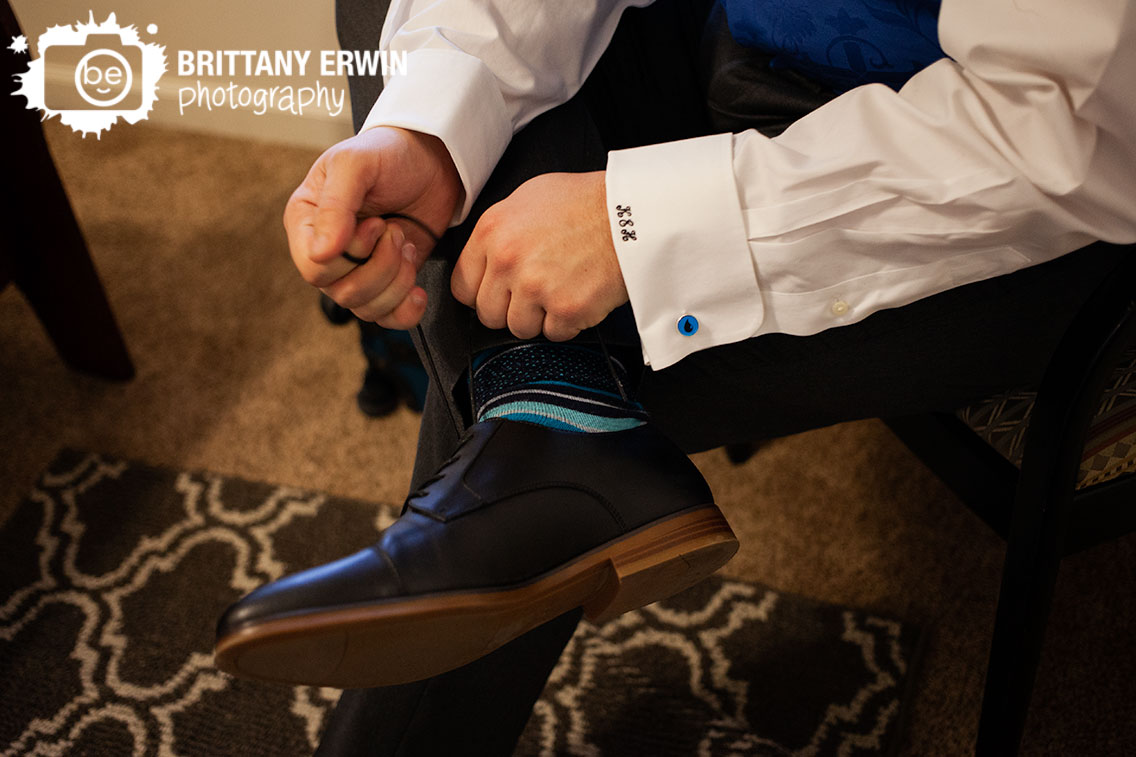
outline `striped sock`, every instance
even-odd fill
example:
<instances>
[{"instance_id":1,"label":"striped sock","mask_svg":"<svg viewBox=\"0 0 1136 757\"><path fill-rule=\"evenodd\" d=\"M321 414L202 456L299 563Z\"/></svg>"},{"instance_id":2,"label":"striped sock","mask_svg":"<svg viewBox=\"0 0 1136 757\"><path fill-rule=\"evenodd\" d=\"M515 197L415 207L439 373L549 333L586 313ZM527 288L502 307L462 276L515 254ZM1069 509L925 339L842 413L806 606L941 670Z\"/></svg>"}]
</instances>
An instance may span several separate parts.
<instances>
[{"instance_id":1,"label":"striped sock","mask_svg":"<svg viewBox=\"0 0 1136 757\"><path fill-rule=\"evenodd\" d=\"M584 433L608 432L628 429L644 424L649 418L639 403L623 399L604 354L586 347L539 342L514 345L480 353L474 361L472 379L476 421L498 418L527 422L562 430ZM619 374L621 383L626 384L626 374L621 364L612 358L612 365Z\"/></svg>"}]
</instances>

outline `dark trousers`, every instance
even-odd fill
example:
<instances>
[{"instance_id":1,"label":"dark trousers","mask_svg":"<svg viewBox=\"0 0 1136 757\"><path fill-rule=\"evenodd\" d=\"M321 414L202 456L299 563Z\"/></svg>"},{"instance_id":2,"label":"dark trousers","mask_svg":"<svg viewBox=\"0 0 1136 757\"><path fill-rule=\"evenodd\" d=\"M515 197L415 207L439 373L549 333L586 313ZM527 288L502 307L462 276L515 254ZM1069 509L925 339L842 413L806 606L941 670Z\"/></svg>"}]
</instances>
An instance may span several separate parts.
<instances>
[{"instance_id":1,"label":"dark trousers","mask_svg":"<svg viewBox=\"0 0 1136 757\"><path fill-rule=\"evenodd\" d=\"M689 452L793 433L853 419L951 410L1003 390L1035 384L1072 315L1125 252L1109 245L1094 245L1041 266L958 288L809 337L772 334L699 352L662 371L643 371L636 396L664 432ZM587 171L605 168L607 150L704 134L747 121L771 135L829 97L808 83L755 65L740 84L719 78L721 56L737 54L721 38L714 18L707 22L710 3L661 2L646 9L627 11L607 52L581 93L571 101L539 117L515 137L465 223L447 234L419 277L432 299L417 340L432 381L423 417L412 487L425 479L448 456L468 418L463 376L470 353L512 339L507 333L489 331L449 295L449 272L480 213L532 176L553 171ZM330 721L318 755L377 755L510 754L548 675L580 617L573 612L530 633L469 666L426 681L382 689L346 691ZM386 3L340 0L337 9L341 43L350 49L375 45ZM601 325L607 344L636 349L631 313L623 308ZM352 102L357 128L380 90L377 81L352 81Z\"/></svg>"}]
</instances>

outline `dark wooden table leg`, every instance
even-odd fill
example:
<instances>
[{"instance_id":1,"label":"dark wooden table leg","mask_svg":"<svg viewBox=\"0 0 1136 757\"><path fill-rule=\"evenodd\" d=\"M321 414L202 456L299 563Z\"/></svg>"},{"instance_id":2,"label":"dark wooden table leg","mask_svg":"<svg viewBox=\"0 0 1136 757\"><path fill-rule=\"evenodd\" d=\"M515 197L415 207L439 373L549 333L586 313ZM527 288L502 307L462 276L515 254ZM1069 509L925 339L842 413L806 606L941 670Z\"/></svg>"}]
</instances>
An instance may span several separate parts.
<instances>
[{"instance_id":1,"label":"dark wooden table leg","mask_svg":"<svg viewBox=\"0 0 1136 757\"><path fill-rule=\"evenodd\" d=\"M2 120L5 125L11 196L2 209L6 238L0 250L0 267L25 295L63 359L74 369L111 379L126 380L134 376L134 368L44 138L38 112L27 108L25 99L6 93L0 95ZM0 79L13 83L15 74L22 73L23 58L9 53L1 56ZM7 0L3 9L3 26L7 39L21 32Z\"/></svg>"}]
</instances>

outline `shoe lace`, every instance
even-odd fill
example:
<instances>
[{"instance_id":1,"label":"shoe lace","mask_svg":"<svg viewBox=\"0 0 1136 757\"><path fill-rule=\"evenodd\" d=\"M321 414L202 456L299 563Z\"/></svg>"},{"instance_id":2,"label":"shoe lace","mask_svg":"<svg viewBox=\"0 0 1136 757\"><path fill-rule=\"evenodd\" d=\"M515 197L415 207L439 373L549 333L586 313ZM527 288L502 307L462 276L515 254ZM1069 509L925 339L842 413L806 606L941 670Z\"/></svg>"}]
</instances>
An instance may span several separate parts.
<instances>
[{"instance_id":1,"label":"shoe lace","mask_svg":"<svg viewBox=\"0 0 1136 757\"><path fill-rule=\"evenodd\" d=\"M471 434L467 432L463 433L455 450L438 468L438 469L408 494L403 505L404 510L410 504L411 500L425 496L433 484L443 479L448 475L449 469L460 457L463 449Z\"/></svg>"}]
</instances>

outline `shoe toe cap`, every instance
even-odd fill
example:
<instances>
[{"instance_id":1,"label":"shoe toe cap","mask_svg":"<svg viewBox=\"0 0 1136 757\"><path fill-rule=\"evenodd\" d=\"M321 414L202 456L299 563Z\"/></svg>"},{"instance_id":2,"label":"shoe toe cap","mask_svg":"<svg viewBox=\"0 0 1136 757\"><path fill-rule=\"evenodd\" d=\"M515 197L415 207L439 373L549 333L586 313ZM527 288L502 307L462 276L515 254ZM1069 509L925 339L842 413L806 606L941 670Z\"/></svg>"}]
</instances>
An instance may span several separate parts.
<instances>
[{"instance_id":1,"label":"shoe toe cap","mask_svg":"<svg viewBox=\"0 0 1136 757\"><path fill-rule=\"evenodd\" d=\"M256 589L226 609L218 621L217 637L222 638L248 626L286 617L323 612L397 596L399 592L397 577L387 561L377 549L369 548L335 561L290 575Z\"/></svg>"}]
</instances>

